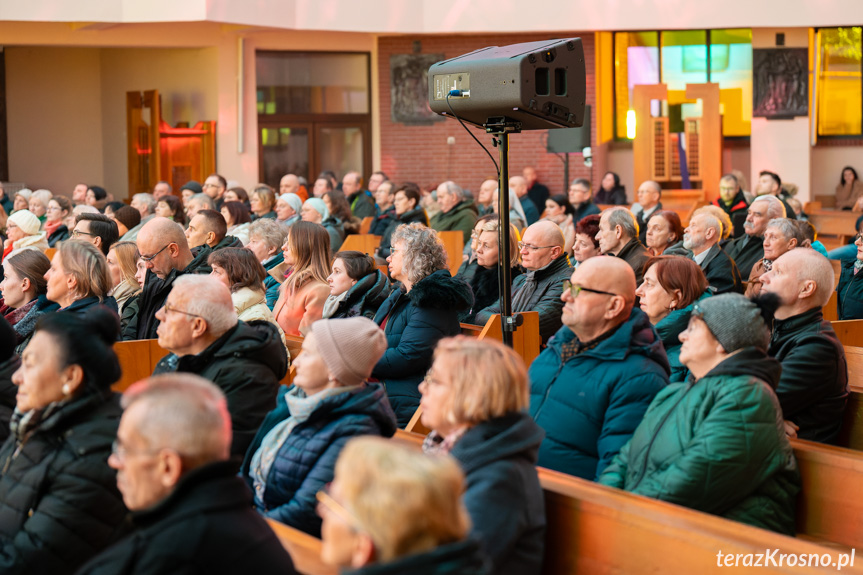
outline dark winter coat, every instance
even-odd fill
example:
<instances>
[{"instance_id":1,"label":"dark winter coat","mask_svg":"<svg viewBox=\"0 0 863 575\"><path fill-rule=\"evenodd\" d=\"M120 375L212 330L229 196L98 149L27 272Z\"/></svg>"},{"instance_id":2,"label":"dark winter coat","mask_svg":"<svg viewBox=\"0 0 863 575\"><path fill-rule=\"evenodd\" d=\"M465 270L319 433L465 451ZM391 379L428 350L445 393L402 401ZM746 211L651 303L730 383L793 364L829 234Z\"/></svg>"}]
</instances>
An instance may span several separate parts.
<instances>
[{"instance_id":1,"label":"dark winter coat","mask_svg":"<svg viewBox=\"0 0 863 575\"><path fill-rule=\"evenodd\" d=\"M11 357L0 364L0 443L6 440L10 433L9 424L17 402L16 396L18 387L12 381L12 375L21 365L21 360L19 356L13 353Z\"/></svg>"},{"instance_id":2,"label":"dark winter coat","mask_svg":"<svg viewBox=\"0 0 863 575\"><path fill-rule=\"evenodd\" d=\"M230 235L226 235L219 243L212 247L206 244L196 247L191 250L194 259L187 269L190 268L196 273L201 274L208 274L212 272L212 268L208 261L210 255L214 252L227 247L238 248L244 247L241 240L234 236Z\"/></svg>"},{"instance_id":3,"label":"dark winter coat","mask_svg":"<svg viewBox=\"0 0 863 575\"><path fill-rule=\"evenodd\" d=\"M715 243L708 251L707 255L700 265L707 279L708 284L715 295L732 292L742 294L744 290L740 273L735 263L719 245Z\"/></svg>"},{"instance_id":4,"label":"dark winter coat","mask_svg":"<svg viewBox=\"0 0 863 575\"><path fill-rule=\"evenodd\" d=\"M276 327L268 321L253 321L246 323L241 321L199 354L179 357L172 353L160 360L152 375L174 372L184 372L197 374L214 383L225 393L231 418L233 437L231 454L243 456L266 414L275 407L275 402L280 380L285 376L288 366L287 352Z\"/></svg>"},{"instance_id":5,"label":"dark winter coat","mask_svg":"<svg viewBox=\"0 0 863 575\"><path fill-rule=\"evenodd\" d=\"M849 393L847 364L843 345L838 339L829 321L824 320L821 309L816 308L793 317L782 320L775 320L768 354L780 362L782 369L776 392L785 419L793 421L800 428L796 435L802 439L828 443L835 442L841 429L843 413Z\"/></svg>"},{"instance_id":6,"label":"dark winter coat","mask_svg":"<svg viewBox=\"0 0 863 575\"><path fill-rule=\"evenodd\" d=\"M361 316L373 319L380 307L387 298L391 290L391 285L388 278L377 268L374 272L358 280L356 284L349 289L346 296L340 303L330 319L347 318Z\"/></svg>"},{"instance_id":7,"label":"dark winter coat","mask_svg":"<svg viewBox=\"0 0 863 575\"><path fill-rule=\"evenodd\" d=\"M461 231L463 234L463 240L465 244L469 243L471 239L471 234L477 218L478 211L473 201L468 199L464 199L447 212L442 212L434 216L431 221L431 227L437 231Z\"/></svg>"},{"instance_id":8,"label":"dark winter coat","mask_svg":"<svg viewBox=\"0 0 863 575\"><path fill-rule=\"evenodd\" d=\"M346 233L343 222L337 218L331 216L320 223L324 227L330 237L331 254L338 252L346 236Z\"/></svg>"},{"instance_id":9,"label":"dark winter coat","mask_svg":"<svg viewBox=\"0 0 863 575\"><path fill-rule=\"evenodd\" d=\"M537 284L536 289L526 305L518 307L514 306L512 312L535 311L539 313L539 326L541 339L544 344L562 326L561 317L564 303L561 299L563 280L571 278L573 269L566 255L561 255L558 259L553 261L545 268L536 272L535 277ZM485 325L491 316L500 313L500 303L493 303L476 314L474 322L479 325ZM512 297L514 302L517 293L522 289L529 275L525 273L513 279L512 286Z\"/></svg>"},{"instance_id":10,"label":"dark winter coat","mask_svg":"<svg viewBox=\"0 0 863 575\"><path fill-rule=\"evenodd\" d=\"M599 479L600 483L789 535L794 535L796 498L800 483L794 455L785 433L779 404L771 388L779 379L780 365L754 348L745 348L721 363L700 379L671 385L657 395L631 439L621 450Z\"/></svg>"},{"instance_id":11,"label":"dark winter coat","mask_svg":"<svg viewBox=\"0 0 863 575\"><path fill-rule=\"evenodd\" d=\"M723 209L730 218L733 225L733 237L736 238L743 236L745 232L744 225L748 212L749 205L746 200L745 196L740 189L730 204L726 204L719 198L715 199L711 204Z\"/></svg>"},{"instance_id":12,"label":"dark winter coat","mask_svg":"<svg viewBox=\"0 0 863 575\"><path fill-rule=\"evenodd\" d=\"M397 219L394 207L391 207L379 215L375 216L371 225L368 233L374 235L382 236L392 222Z\"/></svg>"},{"instance_id":13,"label":"dark winter coat","mask_svg":"<svg viewBox=\"0 0 863 575\"><path fill-rule=\"evenodd\" d=\"M0 449L0 570L4 574L70 574L117 539L121 533L126 510L116 486L116 473L107 464L121 415L118 396L88 393L56 411L39 425L22 443L10 436Z\"/></svg>"},{"instance_id":14,"label":"dark winter coat","mask_svg":"<svg viewBox=\"0 0 863 575\"><path fill-rule=\"evenodd\" d=\"M615 256L626 261L634 271L636 279L636 285L641 285L643 278L643 271L644 265L650 256L647 250L637 238L631 238Z\"/></svg>"},{"instance_id":15,"label":"dark winter coat","mask_svg":"<svg viewBox=\"0 0 863 575\"><path fill-rule=\"evenodd\" d=\"M164 305L177 277L190 273L209 273L213 270L207 266L201 267L206 261L206 257L195 257L186 268L182 270L174 269L162 280L150 270L147 271L143 288L139 295L139 309L136 335L135 339L154 339L158 338L157 329L160 322L155 317L156 312Z\"/></svg>"},{"instance_id":16,"label":"dark winter coat","mask_svg":"<svg viewBox=\"0 0 863 575\"><path fill-rule=\"evenodd\" d=\"M52 232L47 238L48 244L50 248L55 248L57 243L67 240L71 237L71 233L67 226L62 224Z\"/></svg>"},{"instance_id":17,"label":"dark winter coat","mask_svg":"<svg viewBox=\"0 0 863 575\"><path fill-rule=\"evenodd\" d=\"M610 191L606 191L603 187L599 189L594 196L593 200L596 204L605 205L623 205L627 204L627 200L625 186L617 186Z\"/></svg>"},{"instance_id":18,"label":"dark winter coat","mask_svg":"<svg viewBox=\"0 0 863 575\"><path fill-rule=\"evenodd\" d=\"M389 399L401 428L407 424L419 405L420 397L418 386L431 365L434 348L441 338L460 334L459 312L470 308L473 300L469 285L460 278L453 278L448 270L438 270L416 283L409 293L405 293L404 287L398 283L379 309L374 319L378 325L386 324L384 330L387 338L388 348L373 370L371 376L384 382Z\"/></svg>"},{"instance_id":19,"label":"dark winter coat","mask_svg":"<svg viewBox=\"0 0 863 575\"><path fill-rule=\"evenodd\" d=\"M837 289L837 311L839 320L863 319L863 271L854 276L854 265L856 259L842 263L841 273Z\"/></svg>"},{"instance_id":20,"label":"dark winter coat","mask_svg":"<svg viewBox=\"0 0 863 575\"><path fill-rule=\"evenodd\" d=\"M525 412L518 412L480 423L471 428L455 443L450 453L460 464L466 476L466 489L463 499L472 523L471 537L479 541L484 553L491 561L493 573L497 575L540 573L543 560L545 531L544 495L538 477L536 467L538 450L544 436L543 430Z\"/></svg>"},{"instance_id":21,"label":"dark winter coat","mask_svg":"<svg viewBox=\"0 0 863 575\"><path fill-rule=\"evenodd\" d=\"M392 437L396 430L395 418L381 384L367 384L323 399L305 421L298 423L291 431L280 448L269 470L265 483L263 508L257 509L266 516L320 538L321 520L316 511L316 493L333 480L335 464L342 449L350 439L363 435ZM276 409L268 414L247 451L241 472L248 485L253 489L253 481L250 475L251 460L272 428L290 416L290 410L284 398L289 388L284 388L279 395Z\"/></svg>"},{"instance_id":22,"label":"dark winter coat","mask_svg":"<svg viewBox=\"0 0 863 575\"><path fill-rule=\"evenodd\" d=\"M404 556L386 563L375 563L354 570L342 571L342 575L485 575L491 573L486 565L486 561L481 554L478 543L472 540L466 540L460 542L444 545L427 552Z\"/></svg>"},{"instance_id":23,"label":"dark winter coat","mask_svg":"<svg viewBox=\"0 0 863 575\"><path fill-rule=\"evenodd\" d=\"M49 300L48 300L44 294L38 296L36 305L28 311L26 315L12 326L18 336L18 344L16 348L16 353L20 355L26 347L33 335L36 323L43 315L59 310L59 305Z\"/></svg>"},{"instance_id":24,"label":"dark winter coat","mask_svg":"<svg viewBox=\"0 0 863 575\"><path fill-rule=\"evenodd\" d=\"M642 207L635 215L639 231L638 239L644 245L646 245L646 240L647 226L649 219L663 210L662 203L659 202L645 220L645 213Z\"/></svg>"},{"instance_id":25,"label":"dark winter coat","mask_svg":"<svg viewBox=\"0 0 863 575\"><path fill-rule=\"evenodd\" d=\"M470 311L462 316L461 322L466 323L475 323L477 314L481 311L490 306L497 306L499 309L499 300L500 294L498 278L500 267L499 265L492 268L486 268L477 265L473 275L468 281L474 295L474 303ZM513 280L521 275L524 269L517 265L511 269L511 277Z\"/></svg>"},{"instance_id":26,"label":"dark winter coat","mask_svg":"<svg viewBox=\"0 0 863 575\"><path fill-rule=\"evenodd\" d=\"M763 246L763 237L745 234L728 243L725 248L725 252L735 263L741 277L749 278L753 266L764 257Z\"/></svg>"},{"instance_id":27,"label":"dark winter coat","mask_svg":"<svg viewBox=\"0 0 863 575\"><path fill-rule=\"evenodd\" d=\"M526 225L529 226L538 221L540 216L540 211L537 206L527 195L519 199L522 209L524 212L526 220Z\"/></svg>"},{"instance_id":28,"label":"dark winter coat","mask_svg":"<svg viewBox=\"0 0 863 575\"><path fill-rule=\"evenodd\" d=\"M539 465L590 480L597 478L634 432L655 395L667 386L670 369L664 349L657 333L641 309L633 309L628 319L598 344L570 357L561 365L563 345L576 341L576 335L567 327L562 327L530 367L530 414L547 433L539 452Z\"/></svg>"},{"instance_id":29,"label":"dark winter coat","mask_svg":"<svg viewBox=\"0 0 863 575\"><path fill-rule=\"evenodd\" d=\"M264 265L265 270L267 273L264 280L264 284L266 291L266 303L272 312L279 296L279 290L281 283L275 278L271 276L269 272L283 263L284 253L280 250L275 253L273 258Z\"/></svg>"},{"instance_id":30,"label":"dark winter coat","mask_svg":"<svg viewBox=\"0 0 863 575\"><path fill-rule=\"evenodd\" d=\"M79 571L77 575L161 575L167 573L181 573L191 575L211 575L217 573L249 573L268 575L291 575L297 573L289 555L264 519L251 508L252 496L247 487L236 475L236 464L229 462L216 462L195 469L185 475L167 497L152 507L131 513L133 533L92 560Z\"/></svg>"},{"instance_id":31,"label":"dark winter coat","mask_svg":"<svg viewBox=\"0 0 863 575\"><path fill-rule=\"evenodd\" d=\"M391 221L381 237L381 241L376 255L381 258L385 259L391 254L391 238L396 228L401 224L420 223L429 227L429 221L425 211L421 206L403 213L401 216L395 216Z\"/></svg>"},{"instance_id":32,"label":"dark winter coat","mask_svg":"<svg viewBox=\"0 0 863 575\"><path fill-rule=\"evenodd\" d=\"M349 205L350 205L352 214L361 220L367 217L376 217L377 209L374 199L367 190L360 190L346 198Z\"/></svg>"},{"instance_id":33,"label":"dark winter coat","mask_svg":"<svg viewBox=\"0 0 863 575\"><path fill-rule=\"evenodd\" d=\"M597 215L601 213L600 208L592 201L589 200L583 203L578 206L574 206L574 212L572 216L573 224L577 224L583 218L590 215Z\"/></svg>"},{"instance_id":34,"label":"dark winter coat","mask_svg":"<svg viewBox=\"0 0 863 575\"><path fill-rule=\"evenodd\" d=\"M129 297L126 302L122 310L120 317L121 331L121 335L120 339L124 341L130 340L134 340L137 332L137 325L139 310L139 304L140 292Z\"/></svg>"}]
</instances>

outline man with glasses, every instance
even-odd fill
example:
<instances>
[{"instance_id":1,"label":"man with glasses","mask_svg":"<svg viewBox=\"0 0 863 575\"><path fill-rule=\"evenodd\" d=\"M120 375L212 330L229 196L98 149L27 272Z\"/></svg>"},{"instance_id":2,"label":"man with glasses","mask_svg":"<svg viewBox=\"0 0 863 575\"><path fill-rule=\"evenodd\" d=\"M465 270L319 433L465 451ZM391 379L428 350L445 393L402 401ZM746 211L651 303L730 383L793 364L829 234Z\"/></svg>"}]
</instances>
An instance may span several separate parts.
<instances>
[{"instance_id":1,"label":"man with glasses","mask_svg":"<svg viewBox=\"0 0 863 575\"><path fill-rule=\"evenodd\" d=\"M227 188L227 182L225 178L218 174L209 175L202 186L202 192L213 200L216 210L220 211L223 200L223 196Z\"/></svg>"},{"instance_id":2,"label":"man with glasses","mask_svg":"<svg viewBox=\"0 0 863 575\"><path fill-rule=\"evenodd\" d=\"M157 573L180 572L296 574L292 560L266 522L251 506L251 494L229 459L231 423L224 394L213 384L195 375L173 374L148 379L133 386L123 395L124 410L108 464L117 470L117 486L132 516L133 533L93 559L78 572L83 574L110 573Z\"/></svg>"},{"instance_id":3,"label":"man with glasses","mask_svg":"<svg viewBox=\"0 0 863 575\"><path fill-rule=\"evenodd\" d=\"M594 481L632 435L656 393L667 385L670 368L661 340L644 312L635 306L635 274L625 260L609 257L596 257L583 261L563 286L563 326L531 365L528 375L531 383L530 414L547 434L540 448L538 465Z\"/></svg>"},{"instance_id":4,"label":"man with glasses","mask_svg":"<svg viewBox=\"0 0 863 575\"><path fill-rule=\"evenodd\" d=\"M277 328L267 321L239 322L228 288L212 275L186 275L177 279L164 305L157 313L159 346L171 353L158 362L153 374L176 372L193 373L214 382L225 395L231 416L233 440L230 454L242 457L245 453L267 413L275 408L279 382L288 370L287 352Z\"/></svg>"},{"instance_id":5,"label":"man with glasses","mask_svg":"<svg viewBox=\"0 0 863 575\"><path fill-rule=\"evenodd\" d=\"M600 250L603 255L615 256L624 260L629 264L635 273L636 285L640 285L643 277L643 267L649 257L647 250L639 240L639 228L635 217L630 210L623 207L608 208L602 212L598 232L595 238L599 243Z\"/></svg>"},{"instance_id":6,"label":"man with glasses","mask_svg":"<svg viewBox=\"0 0 863 575\"><path fill-rule=\"evenodd\" d=\"M592 194L590 181L583 178L576 178L571 182L568 194L568 200L575 210L573 217L573 224L577 224L582 219L587 216L601 213L599 207L594 204L592 200Z\"/></svg>"},{"instance_id":7,"label":"man with glasses","mask_svg":"<svg viewBox=\"0 0 863 575\"><path fill-rule=\"evenodd\" d=\"M104 214L83 213L76 216L76 224L71 234L73 239L77 239L91 243L101 250L106 257L111 246L119 240L119 229L116 222Z\"/></svg>"},{"instance_id":8,"label":"man with glasses","mask_svg":"<svg viewBox=\"0 0 863 575\"><path fill-rule=\"evenodd\" d=\"M513 279L512 286L512 312L539 311L540 333L543 344L561 327L561 312L563 305L561 299L562 283L572 272L572 267L564 250L565 239L559 225L544 220L536 223L527 228L519 247L523 266L527 272ZM480 325L485 325L491 316L500 313L500 304L497 302L477 313L475 322Z\"/></svg>"},{"instance_id":9,"label":"man with glasses","mask_svg":"<svg viewBox=\"0 0 863 575\"><path fill-rule=\"evenodd\" d=\"M745 233L744 226L746 219L749 205L743 192L740 188L737 178L732 174L726 174L721 179L719 185L719 197L711 203L726 212L731 219L733 226L733 238L739 238Z\"/></svg>"}]
</instances>

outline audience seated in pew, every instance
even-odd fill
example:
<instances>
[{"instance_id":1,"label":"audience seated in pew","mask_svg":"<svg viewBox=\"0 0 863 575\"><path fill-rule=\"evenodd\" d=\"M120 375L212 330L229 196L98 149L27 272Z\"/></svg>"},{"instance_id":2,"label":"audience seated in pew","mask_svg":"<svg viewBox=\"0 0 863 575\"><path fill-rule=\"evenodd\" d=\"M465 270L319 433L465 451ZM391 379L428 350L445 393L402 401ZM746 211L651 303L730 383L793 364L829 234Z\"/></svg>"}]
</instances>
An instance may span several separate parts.
<instances>
[{"instance_id":1,"label":"audience seated in pew","mask_svg":"<svg viewBox=\"0 0 863 575\"><path fill-rule=\"evenodd\" d=\"M794 534L795 500L800 481L793 454L781 422L781 410L772 389L778 384L781 366L765 354L769 341L769 327L777 301L772 295L753 302L738 294L722 294L695 303L688 329L682 333L680 359L691 371L691 381L670 385L656 396L631 438L599 477L600 483L790 535Z\"/></svg>"},{"instance_id":2,"label":"audience seated in pew","mask_svg":"<svg viewBox=\"0 0 863 575\"><path fill-rule=\"evenodd\" d=\"M753 267L764 257L763 244L763 235L769 222L774 219L786 217L785 209L781 201L771 195L763 195L756 198L749 207L744 225L744 234L728 243L725 248L727 254L736 264L741 277L749 278Z\"/></svg>"},{"instance_id":3,"label":"audience seated in pew","mask_svg":"<svg viewBox=\"0 0 863 575\"><path fill-rule=\"evenodd\" d=\"M437 201L441 211L431 219L430 227L436 231L460 231L463 235L463 240L465 244L469 243L472 229L478 214L478 210L471 198L466 197L463 189L452 181L447 181L440 184L437 189ZM538 219L538 211L536 214Z\"/></svg>"},{"instance_id":4,"label":"audience seated in pew","mask_svg":"<svg viewBox=\"0 0 863 575\"><path fill-rule=\"evenodd\" d=\"M737 177L733 174L725 174L720 180L719 187L719 197L713 201L712 205L719 207L728 215L732 222L733 228L733 237L738 238L745 234L745 230L744 225L747 218L747 212L749 204L739 184Z\"/></svg>"},{"instance_id":5,"label":"audience seated in pew","mask_svg":"<svg viewBox=\"0 0 863 575\"><path fill-rule=\"evenodd\" d=\"M499 302L500 297L499 288L499 276L500 272L499 259L499 235L500 219L493 213L488 220L480 219L481 228L474 241L476 245L476 253L475 268L469 278L462 275L462 269L458 272L469 284L474 296L474 303L471 309L460 318L463 323L475 323L477 314L482 310ZM519 264L518 233L514 226L510 225L509 241L511 278L515 279L524 272ZM463 268L472 265L465 261Z\"/></svg>"},{"instance_id":6,"label":"audience seated in pew","mask_svg":"<svg viewBox=\"0 0 863 575\"><path fill-rule=\"evenodd\" d=\"M330 213L324 201L318 198L310 198L304 202L302 210L302 220L308 223L313 223L322 225L328 236L331 254L337 252L341 246L346 236L345 230L341 221L334 217Z\"/></svg>"},{"instance_id":7,"label":"audience seated in pew","mask_svg":"<svg viewBox=\"0 0 863 575\"><path fill-rule=\"evenodd\" d=\"M624 260L633 269L637 286L641 283L643 276L643 266L649 256L647 251L638 238L639 232L635 217L629 210L623 207L608 208L602 213L598 232L596 237L600 244L600 250L603 255L615 256Z\"/></svg>"},{"instance_id":8,"label":"audience seated in pew","mask_svg":"<svg viewBox=\"0 0 863 575\"><path fill-rule=\"evenodd\" d=\"M4 277L0 284L3 300L0 312L14 329L17 339L15 353L21 354L32 336L38 319L46 314L59 309L59 305L46 299L47 283L45 276L51 266L51 262L42 252L35 250L21 250L8 256L3 262Z\"/></svg>"},{"instance_id":9,"label":"audience seated in pew","mask_svg":"<svg viewBox=\"0 0 863 575\"><path fill-rule=\"evenodd\" d=\"M387 393L401 429L408 423L420 403L419 385L431 364L434 347L442 337L457 335L460 331L459 313L469 309L473 301L470 287L460 278L451 276L447 264L447 257L443 244L435 231L420 224L400 225L392 236L392 251L388 258L390 275L397 283L388 297L378 310L374 320L383 329L387 339L387 349L374 368L372 376L385 384Z\"/></svg>"},{"instance_id":10,"label":"audience seated in pew","mask_svg":"<svg viewBox=\"0 0 863 575\"><path fill-rule=\"evenodd\" d=\"M481 215L477 219L471 233L471 241L464 243L461 263L456 274L470 284L480 267L477 261L477 249L478 239L486 223L496 219L500 220L494 213Z\"/></svg>"},{"instance_id":11,"label":"audience seated in pew","mask_svg":"<svg viewBox=\"0 0 863 575\"><path fill-rule=\"evenodd\" d=\"M241 240L234 236L227 234L227 224L222 214L214 210L200 210L190 221L184 232L194 259L192 265L199 269L196 273L209 273L207 266L208 259L211 254L224 248L232 247L241 249L244 245Z\"/></svg>"},{"instance_id":12,"label":"audience seated in pew","mask_svg":"<svg viewBox=\"0 0 863 575\"><path fill-rule=\"evenodd\" d=\"M839 320L846 320L863 319L863 274L858 273L863 267L863 233L858 233L853 244L857 247L856 258L842 263L842 268L837 290L837 311Z\"/></svg>"},{"instance_id":13,"label":"audience seated in pew","mask_svg":"<svg viewBox=\"0 0 863 575\"><path fill-rule=\"evenodd\" d=\"M12 376L21 366L20 356L16 353L17 337L13 327L4 319L0 319L0 446L10 434L9 424L16 405L16 399L18 388L12 381Z\"/></svg>"},{"instance_id":14,"label":"audience seated in pew","mask_svg":"<svg viewBox=\"0 0 863 575\"><path fill-rule=\"evenodd\" d=\"M690 250L692 255L688 256L700 266L704 273L712 292L718 294L731 292L742 293L744 289L740 274L735 263L726 253L720 245L723 234L723 227L720 219L710 212L711 208L707 207L695 211L685 231L683 239L683 246L686 250Z\"/></svg>"},{"instance_id":15,"label":"audience seated in pew","mask_svg":"<svg viewBox=\"0 0 863 575\"><path fill-rule=\"evenodd\" d=\"M763 249L764 257L755 264L750 273L746 288L745 295L750 298L759 295L762 290L762 284L761 277L772 268L773 262L783 254L802 245L805 239L800 228L797 224L797 220L786 218L776 218L767 223L763 236Z\"/></svg>"},{"instance_id":16,"label":"audience seated in pew","mask_svg":"<svg viewBox=\"0 0 863 575\"><path fill-rule=\"evenodd\" d=\"M137 271L137 265L140 255L135 242L124 241L113 243L106 257L112 287L110 294L116 301L121 321L121 339L132 339L137 329L137 317L139 312L138 299L141 291L141 287L136 277Z\"/></svg>"},{"instance_id":17,"label":"audience seated in pew","mask_svg":"<svg viewBox=\"0 0 863 575\"><path fill-rule=\"evenodd\" d=\"M687 328L694 303L710 295L706 278L703 271L695 261L681 256L658 256L650 258L645 264L644 280L635 293L639 300L640 309L646 313L651 324L653 324L662 342L669 362L671 374L668 380L672 383L686 381L690 372L680 361L679 357L681 344L678 335Z\"/></svg>"},{"instance_id":18,"label":"audience seated in pew","mask_svg":"<svg viewBox=\"0 0 863 575\"><path fill-rule=\"evenodd\" d=\"M563 251L565 240L560 227L549 221L540 221L528 227L524 234L523 241L518 244L525 273L514 278L512 285L512 312L538 311L540 319L540 334L544 344L561 326L560 312L563 307L561 282L573 272L567 255ZM485 325L491 315L500 314L500 303L496 302L477 313L473 323Z\"/></svg>"},{"instance_id":19,"label":"audience seated in pew","mask_svg":"<svg viewBox=\"0 0 863 575\"><path fill-rule=\"evenodd\" d=\"M829 322L823 319L822 309L832 295L835 275L830 261L810 248L794 248L773 261L771 270L762 276L762 292L775 294L780 302L776 312L768 354L781 363L782 371L776 391L791 437L834 444L842 427L842 417L848 397L848 370L844 350Z\"/></svg>"},{"instance_id":20,"label":"audience seated in pew","mask_svg":"<svg viewBox=\"0 0 863 575\"><path fill-rule=\"evenodd\" d=\"M116 338L119 322L116 315L98 307L86 317L72 313L51 313L40 320L29 346L24 352L22 366L11 378L17 387L16 407L11 420L11 434L0 450L0 572L7 574L70 574L116 539L122 532L126 510L107 462L116 433L121 410L117 396L109 388L120 376L120 366L111 346Z\"/></svg>"},{"instance_id":21,"label":"audience seated in pew","mask_svg":"<svg viewBox=\"0 0 863 575\"><path fill-rule=\"evenodd\" d=\"M322 315L323 319L334 319L360 316L373 319L379 308L390 294L391 285L387 276L377 269L373 257L358 251L343 251L335 254L331 272L327 279L331 291L325 302Z\"/></svg>"},{"instance_id":22,"label":"audience seated in pew","mask_svg":"<svg viewBox=\"0 0 863 575\"><path fill-rule=\"evenodd\" d=\"M116 483L131 514L131 534L93 559L78 571L79 575L102 575L158 573L244 573L290 575L296 573L291 559L267 524L251 507L251 495L229 458L231 443L231 424L224 394L209 381L191 374L170 374L150 378L131 387L123 397L124 409L113 450L108 462L117 472Z\"/></svg>"},{"instance_id":23,"label":"audience seated in pew","mask_svg":"<svg viewBox=\"0 0 863 575\"><path fill-rule=\"evenodd\" d=\"M510 574L539 573L542 565L545 530L544 500L536 469L537 455L544 433L528 414L529 394L526 369L520 357L501 343L459 336L441 340L436 348L434 364L420 387L422 394L422 424L432 430L424 442L423 451L432 454L448 453L458 461L466 476L467 485L463 499L471 519L471 535L480 542L483 552L490 560L493 573L500 575Z\"/></svg>"},{"instance_id":24,"label":"audience seated in pew","mask_svg":"<svg viewBox=\"0 0 863 575\"><path fill-rule=\"evenodd\" d=\"M419 186L411 182L406 182L398 187L394 195L394 205L395 213L385 230L383 231L378 249L375 255L377 264L385 264L391 252L391 238L397 227L403 224L420 223L429 227L429 218L420 203L421 197Z\"/></svg>"},{"instance_id":25,"label":"audience seated in pew","mask_svg":"<svg viewBox=\"0 0 863 575\"><path fill-rule=\"evenodd\" d=\"M322 558L325 563L342 568L346 575L399 575L408 573L478 575L490 573L477 543L468 537L470 520L460 497L464 490L464 477L457 464L450 457L430 457L380 438L362 437L350 441L339 456L332 485L318 493L318 511L322 518Z\"/></svg>"},{"instance_id":26,"label":"audience seated in pew","mask_svg":"<svg viewBox=\"0 0 863 575\"><path fill-rule=\"evenodd\" d=\"M635 274L625 260L609 257L595 257L581 264L564 285L562 327L532 364L529 371L531 385L530 414L547 433L540 449L538 465L587 479L593 480L603 471L637 427L653 397L667 385L670 369L660 338L643 311L635 308Z\"/></svg>"},{"instance_id":27,"label":"audience seated in pew","mask_svg":"<svg viewBox=\"0 0 863 575\"><path fill-rule=\"evenodd\" d=\"M60 244L45 275L47 283L46 298L50 301L57 303L60 307L57 311L64 311L80 314L87 314L95 307L103 307L117 315L117 303L113 296L108 295L111 290L111 282L106 257L92 244L78 240L70 240ZM121 335L118 327L117 336Z\"/></svg>"},{"instance_id":28,"label":"audience seated in pew","mask_svg":"<svg viewBox=\"0 0 863 575\"><path fill-rule=\"evenodd\" d=\"M163 307L157 312L159 345L171 353L160 360L152 375L175 372L191 373L204 377L217 385L225 395L231 416L233 441L231 455L243 455L268 412L274 408L279 382L287 372L288 362L287 352L275 326L265 321L239 322L228 288L214 277L193 274L178 277Z\"/></svg>"},{"instance_id":29,"label":"audience seated in pew","mask_svg":"<svg viewBox=\"0 0 863 575\"><path fill-rule=\"evenodd\" d=\"M6 222L6 237L2 257L4 261L14 250L31 249L44 252L49 247L45 232L41 230L41 223L38 217L25 208L17 211L10 215Z\"/></svg>"},{"instance_id":30,"label":"audience seated in pew","mask_svg":"<svg viewBox=\"0 0 863 575\"><path fill-rule=\"evenodd\" d=\"M654 213L648 220L644 244L649 255L657 256L665 254L667 249L675 249L667 255L684 255L688 257L691 252L682 248L682 243L684 232L679 216L676 212L667 210Z\"/></svg>"},{"instance_id":31,"label":"audience seated in pew","mask_svg":"<svg viewBox=\"0 0 863 575\"><path fill-rule=\"evenodd\" d=\"M367 382L372 369L386 348L386 339L380 329L368 318L321 320L313 324L302 345L302 352L295 361L296 371L291 388L283 388L279 393L276 408L266 417L247 451L241 474L253 491L255 506L263 515L320 537L320 519L315 513L315 494L332 480L336 459L347 441L357 435L392 436L396 429L395 417L389 405L383 385Z\"/></svg>"},{"instance_id":32,"label":"audience seated in pew","mask_svg":"<svg viewBox=\"0 0 863 575\"><path fill-rule=\"evenodd\" d=\"M76 216L76 223L71 233L71 238L91 243L99 249L106 257L111 246L119 240L119 229L116 222L103 214L82 213Z\"/></svg>"},{"instance_id":33,"label":"audience seated in pew","mask_svg":"<svg viewBox=\"0 0 863 575\"><path fill-rule=\"evenodd\" d=\"M261 219L251 224L249 231L249 242L246 248L252 251L267 273L264 283L267 306L273 311L279 296L279 288L284 278L283 272L276 269L284 262L282 248L285 243L289 228L270 219ZM273 276L281 273L281 278Z\"/></svg>"}]
</instances>

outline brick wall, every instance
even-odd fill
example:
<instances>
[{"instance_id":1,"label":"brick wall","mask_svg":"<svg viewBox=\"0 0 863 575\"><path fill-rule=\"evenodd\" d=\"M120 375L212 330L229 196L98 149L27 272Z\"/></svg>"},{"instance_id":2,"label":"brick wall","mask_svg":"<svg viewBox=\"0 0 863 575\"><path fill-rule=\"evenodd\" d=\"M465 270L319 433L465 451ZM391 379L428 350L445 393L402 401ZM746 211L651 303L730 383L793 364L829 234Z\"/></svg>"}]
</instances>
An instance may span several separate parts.
<instances>
[{"instance_id":1,"label":"brick wall","mask_svg":"<svg viewBox=\"0 0 863 575\"><path fill-rule=\"evenodd\" d=\"M587 101L595 117L594 68L594 50L593 33L562 32L541 34L507 35L398 36L379 38L378 64L380 82L381 150L381 168L393 181L413 181L424 187L430 187L449 179L475 192L483 180L495 177L494 167L490 159L454 118L427 126L414 126L391 122L390 55L413 53L414 41L421 41L422 53L441 53L450 58L489 46L500 46L552 38L581 37L585 54L587 75ZM510 176L519 174L525 166L532 165L537 169L539 181L548 186L553 193L563 193L564 165L559 155L547 153L545 147L547 130L536 130L510 136ZM585 177L595 180L590 169L584 167L581 154L570 154L570 178ZM479 129L474 129L475 134L498 161L498 150L491 145L491 137ZM592 118L591 142L595 142L595 118ZM451 136L455 138L455 145L447 145L447 139Z\"/></svg>"}]
</instances>

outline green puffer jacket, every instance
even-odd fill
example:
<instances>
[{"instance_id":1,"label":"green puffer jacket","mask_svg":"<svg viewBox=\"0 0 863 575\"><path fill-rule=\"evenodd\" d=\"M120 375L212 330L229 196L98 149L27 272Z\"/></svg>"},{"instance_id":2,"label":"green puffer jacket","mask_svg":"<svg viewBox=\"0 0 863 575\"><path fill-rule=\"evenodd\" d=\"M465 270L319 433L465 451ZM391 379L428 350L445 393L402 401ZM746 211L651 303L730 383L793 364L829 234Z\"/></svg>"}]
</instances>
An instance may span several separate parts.
<instances>
[{"instance_id":1,"label":"green puffer jacket","mask_svg":"<svg viewBox=\"0 0 863 575\"><path fill-rule=\"evenodd\" d=\"M630 441L625 445L599 478L600 483L789 535L795 532L795 499L800 487L800 479L793 453L784 431L781 409L771 388L778 384L780 364L754 348L745 348L721 363L699 380L670 385L656 396Z\"/></svg>"}]
</instances>

